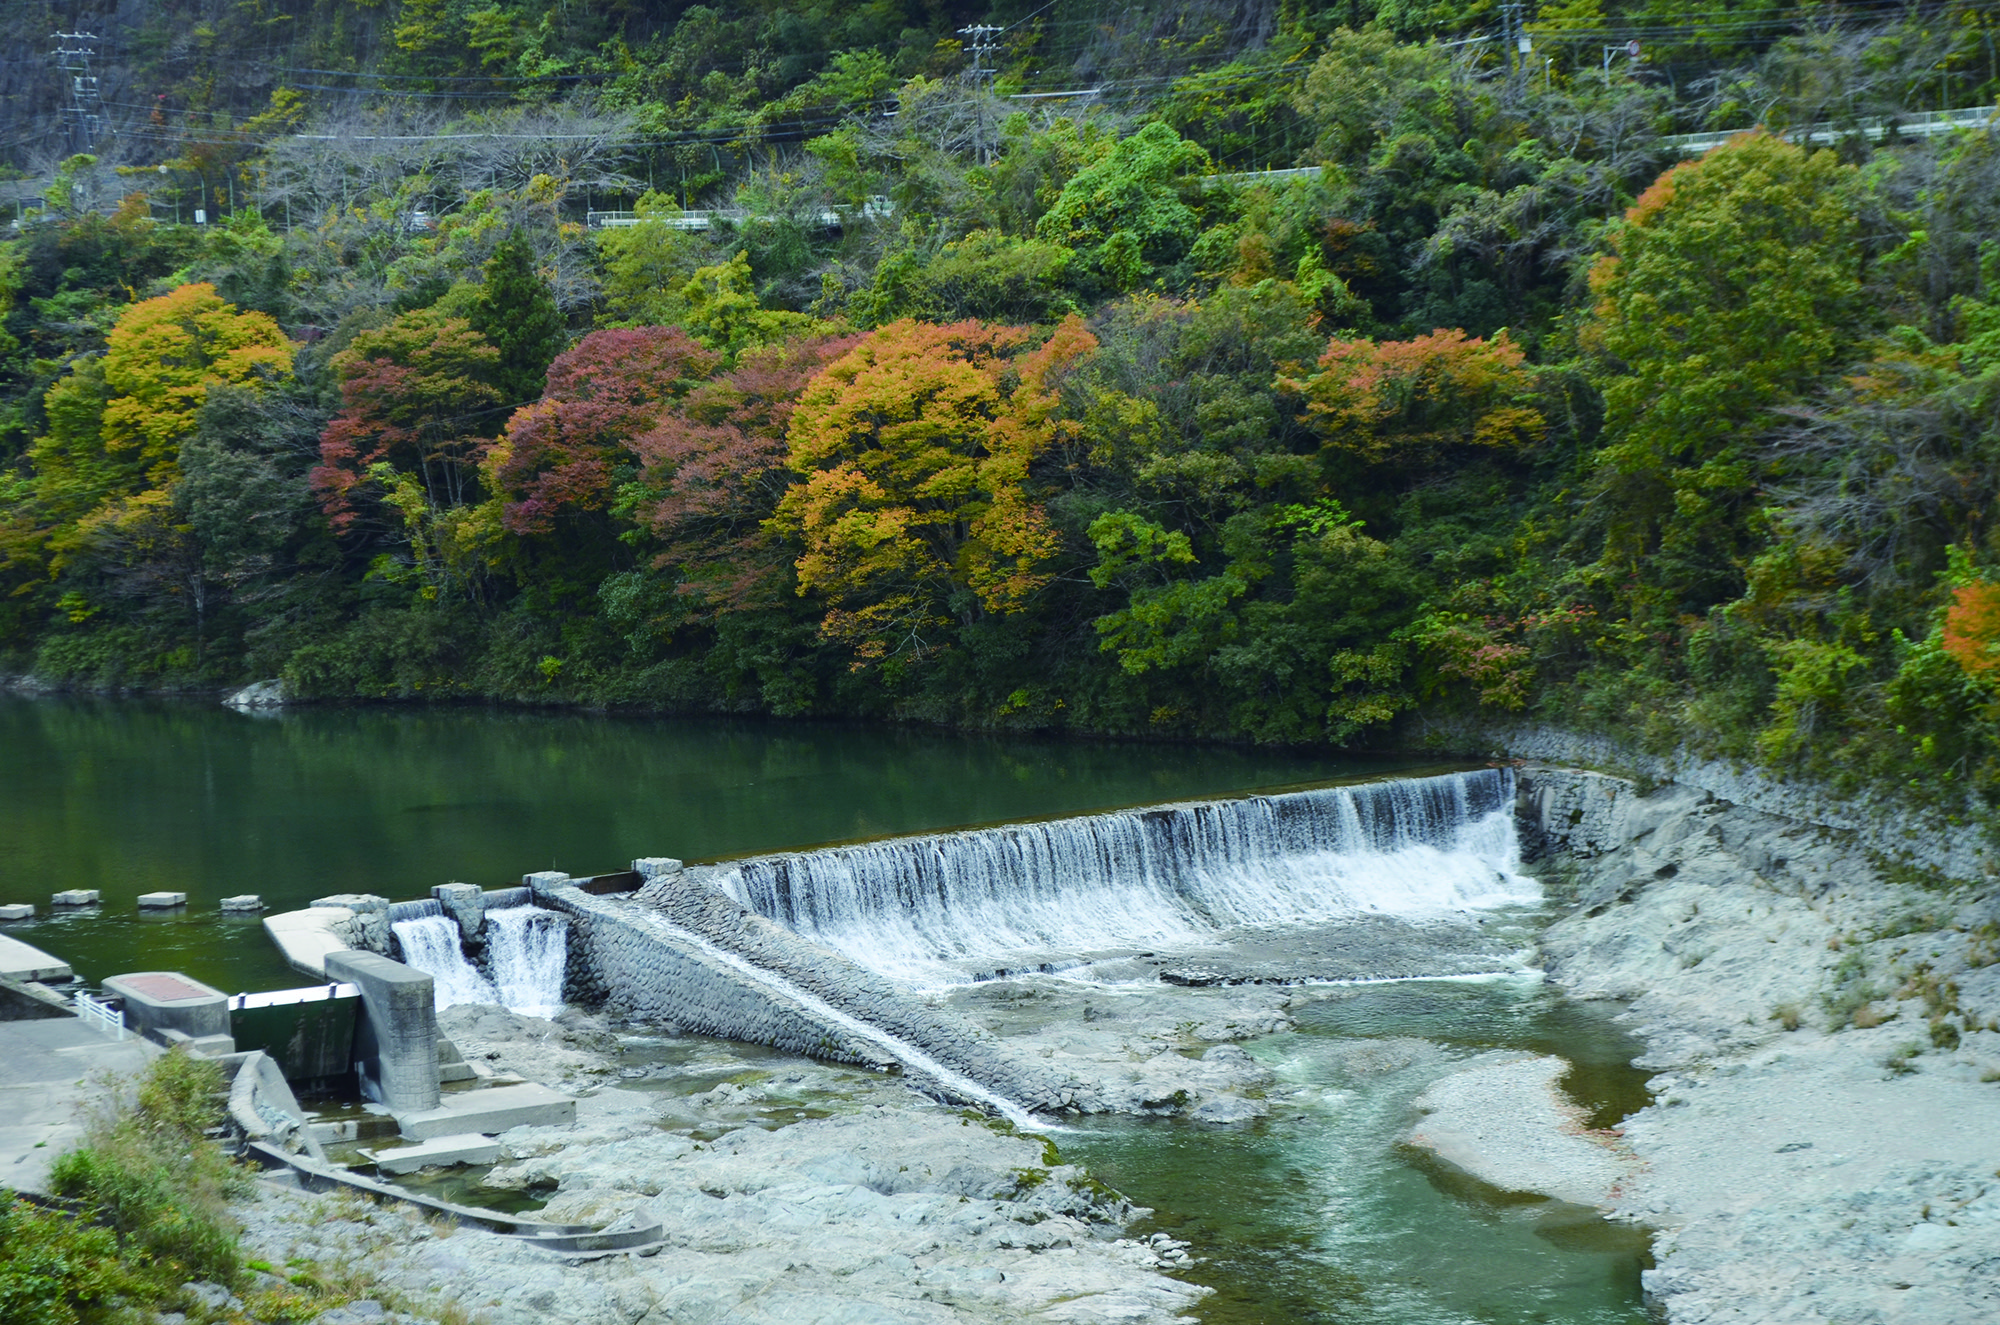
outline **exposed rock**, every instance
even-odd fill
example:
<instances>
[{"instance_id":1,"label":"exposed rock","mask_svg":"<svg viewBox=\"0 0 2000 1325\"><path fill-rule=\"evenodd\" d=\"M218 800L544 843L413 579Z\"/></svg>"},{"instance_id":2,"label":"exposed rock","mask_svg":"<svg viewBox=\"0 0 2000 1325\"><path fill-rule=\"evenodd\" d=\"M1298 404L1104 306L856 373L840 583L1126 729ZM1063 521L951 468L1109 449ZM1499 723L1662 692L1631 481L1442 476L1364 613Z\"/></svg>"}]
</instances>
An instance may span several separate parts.
<instances>
[{"instance_id":1,"label":"exposed rock","mask_svg":"<svg viewBox=\"0 0 2000 1325\"><path fill-rule=\"evenodd\" d=\"M272 679L253 683L227 694L222 701L223 705L245 712L266 711L281 708L290 702L282 680Z\"/></svg>"}]
</instances>

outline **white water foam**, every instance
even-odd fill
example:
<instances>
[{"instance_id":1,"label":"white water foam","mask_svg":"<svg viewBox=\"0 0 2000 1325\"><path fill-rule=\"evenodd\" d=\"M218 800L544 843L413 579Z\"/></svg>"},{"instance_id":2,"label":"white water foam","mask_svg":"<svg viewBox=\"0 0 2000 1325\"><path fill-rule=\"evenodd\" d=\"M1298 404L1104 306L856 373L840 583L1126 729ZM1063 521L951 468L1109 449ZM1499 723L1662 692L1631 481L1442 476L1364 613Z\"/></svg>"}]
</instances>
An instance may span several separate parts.
<instances>
[{"instance_id":1,"label":"white water foam","mask_svg":"<svg viewBox=\"0 0 2000 1325\"><path fill-rule=\"evenodd\" d=\"M486 912L489 963L501 1003L514 1012L541 1017L553 1017L561 1010L563 984L566 970L568 917L530 904Z\"/></svg>"},{"instance_id":2,"label":"white water foam","mask_svg":"<svg viewBox=\"0 0 2000 1325\"><path fill-rule=\"evenodd\" d=\"M879 1027L848 1014L781 975L757 966L748 960L654 914L648 914L642 923L653 925L759 985L796 1002L859 1038L879 1046L907 1067L931 1078L957 1097L972 1101L999 1113L1021 1129L1057 1131L1027 1109L936 1060L925 1051Z\"/></svg>"},{"instance_id":3,"label":"white water foam","mask_svg":"<svg viewBox=\"0 0 2000 1325\"><path fill-rule=\"evenodd\" d=\"M487 955L494 978L488 979L463 953L457 923L439 909L391 923L406 964L433 976L437 1009L467 1004L500 1005L521 1014L550 1018L561 1010L565 971L568 917L526 904L487 912Z\"/></svg>"},{"instance_id":4,"label":"white water foam","mask_svg":"<svg viewBox=\"0 0 2000 1325\"><path fill-rule=\"evenodd\" d=\"M466 957L461 947L458 923L439 912L393 922L392 928L402 949L404 963L433 976L436 1008L441 1009L464 1004L494 1004L501 1001L497 989Z\"/></svg>"},{"instance_id":5,"label":"white water foam","mask_svg":"<svg viewBox=\"0 0 2000 1325\"><path fill-rule=\"evenodd\" d=\"M922 986L964 979L971 964L1020 960L1024 954L1074 954L1146 947L1196 947L1243 927L1328 923L1369 914L1419 919L1539 900L1539 887L1519 872L1510 770L1481 771L1217 802L1169 806L969 832L910 838L742 862L718 882L736 901L891 977Z\"/></svg>"}]
</instances>

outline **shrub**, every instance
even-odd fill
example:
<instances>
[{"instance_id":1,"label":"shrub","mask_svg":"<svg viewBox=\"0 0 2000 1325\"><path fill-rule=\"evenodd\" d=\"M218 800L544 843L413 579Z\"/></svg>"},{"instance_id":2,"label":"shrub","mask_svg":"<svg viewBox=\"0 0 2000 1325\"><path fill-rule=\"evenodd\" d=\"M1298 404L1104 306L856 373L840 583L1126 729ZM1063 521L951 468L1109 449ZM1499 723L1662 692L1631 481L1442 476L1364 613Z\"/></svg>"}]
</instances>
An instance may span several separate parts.
<instances>
[{"instance_id":1,"label":"shrub","mask_svg":"<svg viewBox=\"0 0 2000 1325\"><path fill-rule=\"evenodd\" d=\"M165 1289L193 1278L233 1284L241 1273L235 1231L225 1203L248 1184L205 1130L221 1121L219 1065L177 1050L154 1061L141 1076L129 1105L109 1110L91 1122L82 1146L59 1157L51 1169L51 1190L82 1203L110 1231L135 1273Z\"/></svg>"},{"instance_id":2,"label":"shrub","mask_svg":"<svg viewBox=\"0 0 2000 1325\"><path fill-rule=\"evenodd\" d=\"M124 1277L118 1261L116 1237L108 1230L87 1225L63 1213L41 1210L15 1197L12 1192L0 1191L0 1319L11 1325L89 1325L109 1318L108 1300L122 1288Z\"/></svg>"}]
</instances>

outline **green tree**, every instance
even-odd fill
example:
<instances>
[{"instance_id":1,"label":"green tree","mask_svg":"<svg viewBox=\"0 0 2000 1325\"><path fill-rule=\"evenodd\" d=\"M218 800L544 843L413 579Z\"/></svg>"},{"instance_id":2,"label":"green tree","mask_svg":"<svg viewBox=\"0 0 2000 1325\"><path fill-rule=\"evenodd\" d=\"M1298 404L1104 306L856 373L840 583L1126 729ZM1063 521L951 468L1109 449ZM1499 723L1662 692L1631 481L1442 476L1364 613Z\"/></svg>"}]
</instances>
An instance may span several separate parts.
<instances>
[{"instance_id":1,"label":"green tree","mask_svg":"<svg viewBox=\"0 0 2000 1325\"><path fill-rule=\"evenodd\" d=\"M1037 224L1038 237L1074 251L1104 290L1132 290L1147 282L1160 267L1180 261L1202 230L1197 208L1199 177L1208 166L1207 154L1163 123L1153 122L1115 145L1108 153L1074 173Z\"/></svg>"},{"instance_id":2,"label":"green tree","mask_svg":"<svg viewBox=\"0 0 2000 1325\"><path fill-rule=\"evenodd\" d=\"M496 382L506 403L526 403L540 397L549 365L561 351L566 340L565 325L549 285L537 268L534 252L524 231L516 228L503 239L484 267L484 284L467 320L499 353Z\"/></svg>"},{"instance_id":3,"label":"green tree","mask_svg":"<svg viewBox=\"0 0 2000 1325\"><path fill-rule=\"evenodd\" d=\"M1753 442L1776 421L1772 413L1842 365L1868 319L1861 306L1856 171L1828 152L1809 153L1767 134L1748 134L1662 176L1628 213L1590 279L1597 303L1583 343L1600 354L1608 443L1596 457L1596 481L1606 521L1600 573L1609 580L1639 582L1634 608L1644 617L1701 610L1736 593L1755 537L1754 494L1761 476Z\"/></svg>"}]
</instances>

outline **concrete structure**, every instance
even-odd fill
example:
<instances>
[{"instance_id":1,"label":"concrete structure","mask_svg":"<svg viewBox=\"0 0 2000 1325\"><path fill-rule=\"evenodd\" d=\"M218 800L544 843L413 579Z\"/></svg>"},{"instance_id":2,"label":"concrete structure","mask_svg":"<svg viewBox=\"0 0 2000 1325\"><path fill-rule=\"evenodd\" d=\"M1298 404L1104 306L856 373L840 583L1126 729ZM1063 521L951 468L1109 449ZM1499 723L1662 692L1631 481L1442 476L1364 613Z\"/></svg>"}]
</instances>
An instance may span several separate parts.
<instances>
[{"instance_id":1,"label":"concrete structure","mask_svg":"<svg viewBox=\"0 0 2000 1325\"><path fill-rule=\"evenodd\" d=\"M678 874L684 871L684 863L680 859L664 857L637 858L631 862L631 869L649 881L656 876Z\"/></svg>"},{"instance_id":2,"label":"concrete structure","mask_svg":"<svg viewBox=\"0 0 2000 1325\"><path fill-rule=\"evenodd\" d=\"M346 911L349 917L344 929L344 936L348 947L388 956L392 952L392 934L389 917L390 903L386 897L370 894L340 894L314 899L309 908Z\"/></svg>"},{"instance_id":3,"label":"concrete structure","mask_svg":"<svg viewBox=\"0 0 2000 1325\"><path fill-rule=\"evenodd\" d=\"M168 891L158 891L140 895L136 900L140 909L171 909L185 905L187 901L186 892Z\"/></svg>"},{"instance_id":4,"label":"concrete structure","mask_svg":"<svg viewBox=\"0 0 2000 1325\"><path fill-rule=\"evenodd\" d=\"M262 922L265 930L290 965L301 972L320 979L327 978L325 962L328 954L350 950L345 927L353 913L343 908L313 908L267 916Z\"/></svg>"},{"instance_id":5,"label":"concrete structure","mask_svg":"<svg viewBox=\"0 0 2000 1325\"><path fill-rule=\"evenodd\" d=\"M263 904L260 896L252 894L242 894L221 899L220 910L227 912L257 912L263 910Z\"/></svg>"},{"instance_id":6,"label":"concrete structure","mask_svg":"<svg viewBox=\"0 0 2000 1325\"><path fill-rule=\"evenodd\" d=\"M429 1166L449 1166L463 1164L491 1164L500 1157L500 1145L498 1141L478 1133L439 1136L413 1145L364 1153L385 1173L404 1174Z\"/></svg>"},{"instance_id":7,"label":"concrete structure","mask_svg":"<svg viewBox=\"0 0 2000 1325\"><path fill-rule=\"evenodd\" d=\"M103 983L104 991L123 1000L127 1027L161 1043L188 1041L198 1051L211 1051L219 1046L216 1037L230 1045L221 1052L232 1052L227 995L177 972L156 971L125 974L108 978Z\"/></svg>"},{"instance_id":8,"label":"concrete structure","mask_svg":"<svg viewBox=\"0 0 2000 1325\"><path fill-rule=\"evenodd\" d=\"M432 887L431 893L445 913L457 922L463 939L469 940L477 937L483 928L485 912L485 894L477 885L460 882L452 882Z\"/></svg>"},{"instance_id":9,"label":"concrete structure","mask_svg":"<svg viewBox=\"0 0 2000 1325\"><path fill-rule=\"evenodd\" d=\"M137 1071L160 1050L137 1036L118 1041L74 1016L0 1021L5 1048L0 1054L0 1173L7 1188L45 1192L50 1162L79 1141L99 1091L98 1082L107 1074L126 1075Z\"/></svg>"},{"instance_id":10,"label":"concrete structure","mask_svg":"<svg viewBox=\"0 0 2000 1325\"><path fill-rule=\"evenodd\" d=\"M423 1110L391 1109L403 1136L416 1141L478 1133L495 1134L517 1126L560 1126L575 1121L575 1099L535 1082L454 1092L441 1096L438 1104Z\"/></svg>"},{"instance_id":11,"label":"concrete structure","mask_svg":"<svg viewBox=\"0 0 2000 1325\"><path fill-rule=\"evenodd\" d=\"M101 897L100 890L72 889L57 892L51 895L51 906L58 908L91 906L99 904Z\"/></svg>"},{"instance_id":12,"label":"concrete structure","mask_svg":"<svg viewBox=\"0 0 2000 1325\"><path fill-rule=\"evenodd\" d=\"M35 907L31 904L6 904L0 906L0 921L14 921L30 919L35 915Z\"/></svg>"},{"instance_id":13,"label":"concrete structure","mask_svg":"<svg viewBox=\"0 0 2000 1325\"><path fill-rule=\"evenodd\" d=\"M67 981L73 977L72 969L67 963L25 943L6 936L0 936L0 977L21 981Z\"/></svg>"},{"instance_id":14,"label":"concrete structure","mask_svg":"<svg viewBox=\"0 0 2000 1325\"><path fill-rule=\"evenodd\" d=\"M398 1116L438 1109L440 1093L434 980L430 975L372 952L340 951L325 955L327 978L358 985L365 1011L356 1028L354 1051L365 1094L388 1106Z\"/></svg>"}]
</instances>

